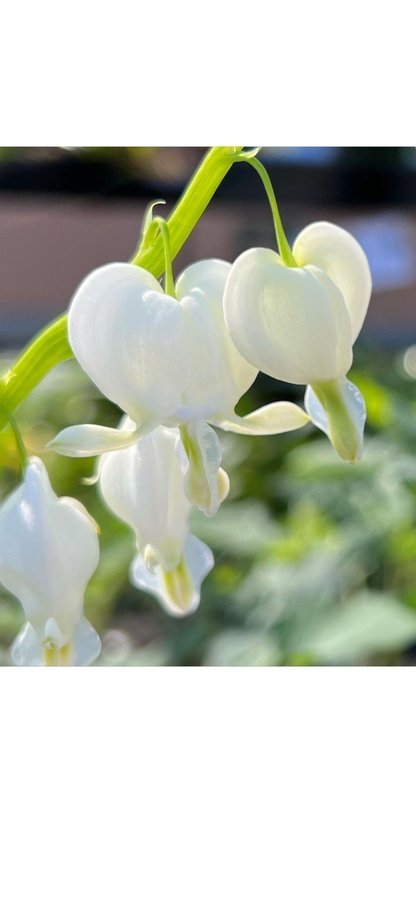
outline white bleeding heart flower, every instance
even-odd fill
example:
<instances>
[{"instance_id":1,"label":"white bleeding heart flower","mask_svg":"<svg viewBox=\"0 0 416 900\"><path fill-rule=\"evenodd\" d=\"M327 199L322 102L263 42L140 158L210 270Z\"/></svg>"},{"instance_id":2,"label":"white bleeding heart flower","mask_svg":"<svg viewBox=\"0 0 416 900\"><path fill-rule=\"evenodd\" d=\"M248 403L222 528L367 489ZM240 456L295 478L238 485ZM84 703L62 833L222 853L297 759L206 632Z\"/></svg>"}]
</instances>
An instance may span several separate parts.
<instances>
[{"instance_id":1,"label":"white bleeding heart flower","mask_svg":"<svg viewBox=\"0 0 416 900\"><path fill-rule=\"evenodd\" d=\"M201 583L213 566L213 555L208 547L189 533L189 517L191 505L185 493L184 486L189 465L177 429L160 426L127 448L102 455L100 459L98 481L100 493L110 509L134 530L139 554L132 563L131 578L135 585L155 595L164 608L173 615L182 616L193 612L199 604ZM129 432L134 424L126 417L121 423L120 432ZM228 488L228 480L223 472L224 491Z\"/></svg>"},{"instance_id":2,"label":"white bleeding heart flower","mask_svg":"<svg viewBox=\"0 0 416 900\"><path fill-rule=\"evenodd\" d=\"M362 327L371 294L371 276L366 256L355 238L345 230L327 222L318 222L310 225L299 234L293 246L293 255L298 267L287 267L278 254L269 249L257 248L246 251L235 262L228 278L224 298L225 320L231 336L240 353L254 366L271 376L284 381L311 386L306 399L308 412L313 422L328 434L335 448L343 458L353 462L361 456L364 406L360 393L344 379L352 364L352 346Z\"/></svg>"},{"instance_id":3,"label":"white bleeding heart flower","mask_svg":"<svg viewBox=\"0 0 416 900\"><path fill-rule=\"evenodd\" d=\"M23 483L13 491L0 508L0 581L22 604L28 622L16 639L12 648L12 658L17 665L88 665L98 656L101 646L99 637L83 615L84 590L98 564L99 556L98 528L82 504L72 498L56 496L50 484L46 469L39 458L31 457L26 468Z\"/></svg>"},{"instance_id":4,"label":"white bleeding heart flower","mask_svg":"<svg viewBox=\"0 0 416 900\"><path fill-rule=\"evenodd\" d=\"M176 284L176 299L165 294L156 279L148 272L132 264L118 263L105 266L92 272L78 288L69 310L69 340L77 361L104 395L117 404L131 419L130 430L111 429L95 425L73 426L62 431L51 444L57 451L69 456L90 456L127 447L160 425L180 428L192 470L186 482L186 490L192 503L211 516L216 511L221 491L218 481L221 451L217 435L210 426L247 434L275 434L301 427L309 420L305 412L293 403L281 402L270 404L244 417L237 416L234 411L237 402L255 380L258 369L247 361L236 348L225 326L223 307L223 294L232 265L220 260L205 260L192 265L183 272Z\"/></svg>"}]
</instances>

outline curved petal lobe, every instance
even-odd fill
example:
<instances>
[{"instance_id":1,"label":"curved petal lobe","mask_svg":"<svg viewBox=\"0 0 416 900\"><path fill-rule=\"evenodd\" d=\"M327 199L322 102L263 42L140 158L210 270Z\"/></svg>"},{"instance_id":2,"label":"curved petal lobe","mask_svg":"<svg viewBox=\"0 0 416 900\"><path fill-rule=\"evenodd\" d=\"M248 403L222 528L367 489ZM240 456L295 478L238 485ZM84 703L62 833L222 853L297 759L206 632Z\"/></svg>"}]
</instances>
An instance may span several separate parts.
<instances>
[{"instance_id":1,"label":"curved petal lobe","mask_svg":"<svg viewBox=\"0 0 416 900\"><path fill-rule=\"evenodd\" d=\"M323 270L334 282L342 294L350 316L353 342L355 341L360 331L368 308L372 287L371 273L366 255L357 240L346 230L328 222L323 221L311 224L301 231L294 244L293 251L296 260L300 266L312 264Z\"/></svg>"},{"instance_id":2,"label":"curved petal lobe","mask_svg":"<svg viewBox=\"0 0 416 900\"><path fill-rule=\"evenodd\" d=\"M47 446L64 456L75 457L87 457L100 455L107 452L119 450L130 446L136 442L143 433L140 428L129 431L121 431L117 429L91 424L71 426L62 430Z\"/></svg>"},{"instance_id":3,"label":"curved petal lobe","mask_svg":"<svg viewBox=\"0 0 416 900\"><path fill-rule=\"evenodd\" d=\"M177 414L178 422L185 423L195 417L208 419L217 414L234 407L240 398L249 388L257 376L257 370L241 354L233 342L225 325L223 303L225 287L232 265L219 259L207 259L195 263L187 268L178 279L176 286L177 295L184 312L187 341L188 382L183 395L182 407Z\"/></svg>"},{"instance_id":4,"label":"curved petal lobe","mask_svg":"<svg viewBox=\"0 0 416 900\"><path fill-rule=\"evenodd\" d=\"M243 417L235 415L231 416L227 419L216 420L215 424L223 430L248 435L272 435L291 431L302 427L309 422L309 417L300 407L293 403L284 401L279 401L267 405Z\"/></svg>"},{"instance_id":5,"label":"curved petal lobe","mask_svg":"<svg viewBox=\"0 0 416 900\"><path fill-rule=\"evenodd\" d=\"M184 344L184 315L181 306L175 299L164 294L157 280L146 270L128 263L114 263L95 270L81 283L72 301L68 315L68 337L75 356L84 370L103 394L115 403L137 423L152 417L163 422L180 404L181 391L188 374Z\"/></svg>"}]
</instances>

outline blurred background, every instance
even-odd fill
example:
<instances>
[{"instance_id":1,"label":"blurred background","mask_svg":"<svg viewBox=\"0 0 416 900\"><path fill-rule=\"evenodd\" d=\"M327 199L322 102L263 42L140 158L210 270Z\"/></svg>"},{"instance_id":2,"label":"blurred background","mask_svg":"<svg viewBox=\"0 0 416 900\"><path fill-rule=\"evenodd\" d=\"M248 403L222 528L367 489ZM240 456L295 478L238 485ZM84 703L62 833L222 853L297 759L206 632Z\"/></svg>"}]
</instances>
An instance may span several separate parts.
<instances>
[{"instance_id":1,"label":"blurred background","mask_svg":"<svg viewBox=\"0 0 416 900\"><path fill-rule=\"evenodd\" d=\"M104 639L100 665L416 665L416 150L412 148L264 148L260 156L271 174L289 240L307 223L325 218L351 230L367 252L375 287L367 320L357 344L351 378L363 391L369 412L365 453L358 467L340 462L326 438L310 427L292 435L258 439L221 434L225 467L231 478L231 496L213 520L195 512L191 530L214 548L216 567L204 583L200 609L186 620L169 619L152 598L130 587L126 573L135 548L131 533L105 510L94 489L81 483L94 470L91 460L67 460L43 449L59 429L80 421L116 425L120 412L100 396L73 360L59 366L19 409L17 417L30 452L43 455L56 493L74 495L84 502L101 527L102 550L100 566L87 591L87 614ZM77 284L90 270L103 263L130 258L136 246L145 209L151 199L166 199L168 213L207 148L57 148L0 148L0 365L4 371L30 336L51 319L65 311ZM271 216L259 179L248 165L235 165L174 264L176 273L195 259L214 256L232 260L249 246L275 246ZM274 399L303 400L297 388L260 376L238 409L243 413ZM8 647L23 622L18 602L0 589L0 664L9 665ZM13 440L7 428L0 433L0 497L6 496L20 478Z\"/></svg>"}]
</instances>

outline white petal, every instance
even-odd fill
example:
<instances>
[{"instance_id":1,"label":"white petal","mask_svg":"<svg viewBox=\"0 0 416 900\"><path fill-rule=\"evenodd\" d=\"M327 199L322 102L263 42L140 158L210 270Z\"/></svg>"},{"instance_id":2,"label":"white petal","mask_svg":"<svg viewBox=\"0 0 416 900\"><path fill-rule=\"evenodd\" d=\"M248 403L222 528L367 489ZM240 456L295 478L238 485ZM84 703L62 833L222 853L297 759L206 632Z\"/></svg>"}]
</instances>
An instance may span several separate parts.
<instances>
[{"instance_id":1,"label":"white petal","mask_svg":"<svg viewBox=\"0 0 416 900\"><path fill-rule=\"evenodd\" d=\"M89 622L82 616L75 626L71 651L71 665L78 666L88 666L97 658L101 650L101 640ZM11 657L16 666L42 666L44 662L44 649L35 629L27 622L17 636L11 648Z\"/></svg>"},{"instance_id":2,"label":"white petal","mask_svg":"<svg viewBox=\"0 0 416 900\"><path fill-rule=\"evenodd\" d=\"M128 447L136 442L142 433L141 429L135 429L127 432L112 428L91 424L73 426L63 429L47 446L64 456L75 457L87 457L94 456Z\"/></svg>"},{"instance_id":3,"label":"white petal","mask_svg":"<svg viewBox=\"0 0 416 900\"><path fill-rule=\"evenodd\" d=\"M294 256L300 266L312 264L323 270L333 281L341 292L350 315L353 343L360 332L368 308L372 287L371 274L366 255L357 240L346 230L328 222L316 222L303 229L296 239L293 249Z\"/></svg>"},{"instance_id":4,"label":"white petal","mask_svg":"<svg viewBox=\"0 0 416 900\"><path fill-rule=\"evenodd\" d=\"M89 666L99 655L101 651L101 641L95 630L86 618L82 617L78 622L76 626L73 641L73 665L78 666Z\"/></svg>"},{"instance_id":5,"label":"white petal","mask_svg":"<svg viewBox=\"0 0 416 900\"><path fill-rule=\"evenodd\" d=\"M187 455L185 466L185 492L190 502L208 516L212 516L216 514L224 496L224 482L223 471L220 467L222 458L221 446L217 434L206 422L199 421L181 428L181 439Z\"/></svg>"},{"instance_id":6,"label":"white petal","mask_svg":"<svg viewBox=\"0 0 416 900\"><path fill-rule=\"evenodd\" d=\"M84 590L98 563L99 553L97 527L80 503L74 506L56 496L50 485L46 471L40 459L32 458L27 466L23 484L12 493L0 509L0 580L7 589L18 597L24 609L26 617L42 640L47 621L51 619L55 620L66 643L71 641L74 629L82 614Z\"/></svg>"},{"instance_id":7,"label":"white petal","mask_svg":"<svg viewBox=\"0 0 416 900\"><path fill-rule=\"evenodd\" d=\"M182 408L176 412L176 421L180 423L190 421L196 417L207 419L218 413L223 413L233 410L240 397L245 393L256 378L257 370L242 357L233 343L225 325L223 307L224 288L231 269L230 264L221 260L211 259L197 262L186 269L177 281L176 290L186 321L188 380L182 399Z\"/></svg>"},{"instance_id":8,"label":"white petal","mask_svg":"<svg viewBox=\"0 0 416 900\"><path fill-rule=\"evenodd\" d=\"M43 666L43 648L33 627L27 622L15 639L11 647L10 652L13 661L16 666Z\"/></svg>"},{"instance_id":9,"label":"white petal","mask_svg":"<svg viewBox=\"0 0 416 900\"><path fill-rule=\"evenodd\" d=\"M82 282L73 299L69 310L68 323L69 340L75 356L84 370L105 396L121 407L138 424L151 418L161 422L180 405L180 396L184 378L188 377L184 344L184 315L180 304L164 294L156 279L146 270L127 263L116 263L96 269Z\"/></svg>"},{"instance_id":10,"label":"white petal","mask_svg":"<svg viewBox=\"0 0 416 900\"><path fill-rule=\"evenodd\" d=\"M351 382L344 377L339 379L336 385L338 409L333 410L331 402L325 409L312 387L308 386L305 395L305 405L312 422L329 437L334 447L341 457L351 462L356 462L361 458L363 447L363 436L366 417L366 409L364 399L358 388Z\"/></svg>"},{"instance_id":11,"label":"white petal","mask_svg":"<svg viewBox=\"0 0 416 900\"><path fill-rule=\"evenodd\" d=\"M45 645L52 644L57 648L60 649L65 645L65 638L57 622L54 618L50 617L46 622L45 627L44 625L42 640Z\"/></svg>"},{"instance_id":12,"label":"white petal","mask_svg":"<svg viewBox=\"0 0 416 900\"><path fill-rule=\"evenodd\" d=\"M283 265L279 256L271 250L256 248L245 252L234 263L226 285L224 300L225 319L232 338L239 350L250 363L271 376L288 382L306 384L319 380L331 380L347 372L352 362L350 319L341 294L329 277L312 265L305 268L289 268Z\"/></svg>"},{"instance_id":13,"label":"white petal","mask_svg":"<svg viewBox=\"0 0 416 900\"><path fill-rule=\"evenodd\" d=\"M213 555L209 547L192 535L189 535L185 544L182 570L176 577L174 572L165 573L160 565L154 572L149 572L141 557L137 556L133 561L130 571L130 577L133 584L137 587L150 593L156 597L164 609L173 616L182 617L195 611L200 601L200 590L202 581L213 567L214 563Z\"/></svg>"},{"instance_id":14,"label":"white petal","mask_svg":"<svg viewBox=\"0 0 416 900\"><path fill-rule=\"evenodd\" d=\"M272 435L291 431L304 426L309 421L309 417L300 407L293 403L284 401L277 402L267 405L243 417L235 415L226 420L216 420L215 424L224 430L249 435Z\"/></svg>"},{"instance_id":15,"label":"white petal","mask_svg":"<svg viewBox=\"0 0 416 900\"><path fill-rule=\"evenodd\" d=\"M146 546L150 544L166 567L176 565L182 554L184 541L188 531L188 519L190 504L184 493L184 477L177 449L179 434L177 430L160 427L127 449L117 451L102 457L99 474L99 489L104 500L115 514L134 529L139 550L143 553Z\"/></svg>"}]
</instances>

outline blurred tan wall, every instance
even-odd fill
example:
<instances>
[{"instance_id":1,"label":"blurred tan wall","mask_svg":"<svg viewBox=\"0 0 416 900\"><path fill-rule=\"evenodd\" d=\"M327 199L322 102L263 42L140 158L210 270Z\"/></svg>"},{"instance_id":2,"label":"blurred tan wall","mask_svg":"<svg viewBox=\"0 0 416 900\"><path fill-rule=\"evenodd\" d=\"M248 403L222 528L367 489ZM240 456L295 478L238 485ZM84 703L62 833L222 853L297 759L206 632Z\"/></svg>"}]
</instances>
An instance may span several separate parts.
<instances>
[{"instance_id":1,"label":"blurred tan wall","mask_svg":"<svg viewBox=\"0 0 416 900\"><path fill-rule=\"evenodd\" d=\"M129 259L135 249L145 208L144 201L74 199L64 196L48 198L5 195L0 206L0 342L2 346L21 344L30 338L42 325L65 310L78 283L92 269L107 262ZM394 331L401 340L416 339L416 221L413 215L388 211L370 212L351 210L347 213L338 209L284 205L284 218L292 234L311 221L324 218L353 229L360 238L360 229L370 242L377 241L377 266L381 266L366 328L368 333L387 336ZM192 260L214 255L231 260L241 251L252 245L274 246L274 238L267 206L263 203L220 202L211 204L174 264L177 273ZM383 247L387 253L397 253L383 275ZM397 249L391 246L396 239Z\"/></svg>"}]
</instances>

